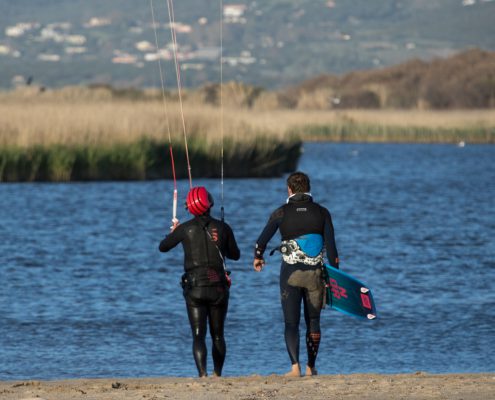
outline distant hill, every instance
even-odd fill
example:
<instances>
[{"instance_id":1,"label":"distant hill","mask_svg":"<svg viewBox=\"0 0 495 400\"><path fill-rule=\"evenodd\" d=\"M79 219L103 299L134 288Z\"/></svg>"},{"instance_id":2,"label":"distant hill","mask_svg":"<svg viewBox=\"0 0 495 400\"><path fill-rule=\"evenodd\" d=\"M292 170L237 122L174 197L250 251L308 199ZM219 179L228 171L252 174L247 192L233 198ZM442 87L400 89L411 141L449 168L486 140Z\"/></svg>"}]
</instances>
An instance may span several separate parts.
<instances>
[{"instance_id":1,"label":"distant hill","mask_svg":"<svg viewBox=\"0 0 495 400\"><path fill-rule=\"evenodd\" d=\"M445 59L438 58L428 62L417 59L395 66L373 70L353 72L341 76L323 75L303 82L279 93L279 103L294 108L327 109L352 108L407 108L430 109L483 108L495 108L495 52L489 52L473 49Z\"/></svg>"},{"instance_id":2,"label":"distant hill","mask_svg":"<svg viewBox=\"0 0 495 400\"><path fill-rule=\"evenodd\" d=\"M224 1L224 9L220 10L220 1L175 0L179 48L185 86L194 87L219 80L220 18L224 19L224 80L234 80L270 88L282 88L325 73L337 74L393 65L411 59L430 60L435 57L444 57L472 47L495 51L495 0L280 0L260 1L246 0ZM159 86L156 57L162 57L165 62L167 87L175 87L165 0L154 0L159 27L160 53L155 49L149 1L123 0L102 1L98 0L0 0L0 88L25 83L30 76L33 83L50 86L101 83L136 87Z\"/></svg>"}]
</instances>

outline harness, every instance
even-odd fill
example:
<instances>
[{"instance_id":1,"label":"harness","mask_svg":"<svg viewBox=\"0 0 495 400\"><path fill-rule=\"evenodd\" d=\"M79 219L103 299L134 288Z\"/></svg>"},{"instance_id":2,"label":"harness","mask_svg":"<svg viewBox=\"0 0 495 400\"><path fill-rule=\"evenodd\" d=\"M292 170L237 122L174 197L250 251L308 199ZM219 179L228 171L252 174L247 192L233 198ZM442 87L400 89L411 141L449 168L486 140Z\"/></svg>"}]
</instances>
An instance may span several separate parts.
<instances>
[{"instance_id":1,"label":"harness","mask_svg":"<svg viewBox=\"0 0 495 400\"><path fill-rule=\"evenodd\" d=\"M281 252L284 262L291 264L301 263L314 266L323 264L323 237L319 234L308 234L295 239L287 240L282 241L279 247L271 251L270 256L277 250Z\"/></svg>"}]
</instances>

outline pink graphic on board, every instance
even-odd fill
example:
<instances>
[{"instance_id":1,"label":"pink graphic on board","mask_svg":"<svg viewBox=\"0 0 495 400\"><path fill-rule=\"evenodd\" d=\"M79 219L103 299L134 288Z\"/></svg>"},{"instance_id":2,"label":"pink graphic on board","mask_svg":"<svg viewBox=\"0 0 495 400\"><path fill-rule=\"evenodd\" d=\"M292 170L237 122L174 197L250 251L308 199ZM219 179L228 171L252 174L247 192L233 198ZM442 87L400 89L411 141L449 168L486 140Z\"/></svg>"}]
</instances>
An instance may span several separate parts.
<instances>
[{"instance_id":1,"label":"pink graphic on board","mask_svg":"<svg viewBox=\"0 0 495 400\"><path fill-rule=\"evenodd\" d=\"M329 278L329 285L331 289L333 296L337 299L339 299L343 297L348 299L347 293L345 288L338 285L337 281L335 279L331 278L330 280Z\"/></svg>"}]
</instances>

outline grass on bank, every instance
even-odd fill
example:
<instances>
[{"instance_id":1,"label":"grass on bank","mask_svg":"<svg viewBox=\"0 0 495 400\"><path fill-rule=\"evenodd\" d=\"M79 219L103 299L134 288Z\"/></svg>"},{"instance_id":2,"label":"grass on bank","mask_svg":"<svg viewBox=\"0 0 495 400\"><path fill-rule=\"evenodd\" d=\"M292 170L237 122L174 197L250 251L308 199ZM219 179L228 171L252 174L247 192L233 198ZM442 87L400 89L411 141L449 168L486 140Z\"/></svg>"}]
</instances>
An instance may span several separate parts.
<instances>
[{"instance_id":1,"label":"grass on bank","mask_svg":"<svg viewBox=\"0 0 495 400\"><path fill-rule=\"evenodd\" d=\"M99 88L71 87L41 92L33 86L9 92L0 92L0 146L30 147L36 145L46 146L56 144L66 145L89 144L97 145L134 142L144 137L159 140L166 140L169 127L173 141L182 141L182 123L176 96L168 93L165 106L161 100L160 92L152 89L140 92L139 96L125 96L115 89L104 87ZM495 110L462 110L440 111L404 110L341 110L281 109L269 104L263 107L256 103L249 107L244 106L245 89L231 90L232 95L225 95L223 119L225 137L237 142L253 141L260 136L269 137L279 140L287 140L294 131L306 138L318 138L324 140L343 140L347 137L364 142L382 140L404 141L404 136L410 141L450 142L460 134L473 138L478 141L492 142L495 125ZM210 144L220 140L222 115L220 108L206 103L198 91L186 93L184 111L188 136Z\"/></svg>"},{"instance_id":2,"label":"grass on bank","mask_svg":"<svg viewBox=\"0 0 495 400\"><path fill-rule=\"evenodd\" d=\"M83 180L154 179L171 176L168 148L168 131L173 139L178 177L185 177L187 173L181 120L178 103L169 97L165 105L154 92L135 100L111 97L104 89L65 88L59 91L38 92L27 90L16 93L0 93L0 181L60 181ZM226 174L233 177L260 176L278 176L296 168L301 148L301 140L380 142L495 143L495 111L372 111L350 110L331 111L243 108L227 103L223 115ZM202 104L193 98L186 102L184 111L194 177L215 177L220 173L220 146L222 113L218 107Z\"/></svg>"},{"instance_id":3,"label":"grass on bank","mask_svg":"<svg viewBox=\"0 0 495 400\"><path fill-rule=\"evenodd\" d=\"M5 147L0 149L0 182L28 182L39 181L58 182L108 180L145 180L171 178L172 174L168 143L145 138L134 142L98 146L90 145L64 145L36 146L24 148L16 147ZM257 140L239 145L231 141L225 143L225 160L224 169L227 177L262 177L279 176L296 168L301 150L301 144L298 140L281 142L261 137ZM189 155L194 177L218 177L220 173L220 147L218 143L205 147L203 142L191 141L189 148ZM187 178L187 167L185 151L183 143L175 143L173 149L177 178Z\"/></svg>"},{"instance_id":4,"label":"grass on bank","mask_svg":"<svg viewBox=\"0 0 495 400\"><path fill-rule=\"evenodd\" d=\"M40 102L37 97L21 96L0 104L0 181L66 181L140 179L157 179L172 176L168 144L168 132L172 138L177 175L181 179L187 176L187 171L182 123L177 102L166 103L166 112L163 102L158 100L122 101L110 100L100 97L67 101L66 96L72 97L64 91L64 96L57 98L52 95ZM280 135L275 131L268 131L226 112L223 117L225 173L229 177L256 177L279 176L296 168L301 151L301 141L293 135ZM220 174L221 113L217 107L190 105L185 116L190 158L194 177L214 177Z\"/></svg>"},{"instance_id":5,"label":"grass on bank","mask_svg":"<svg viewBox=\"0 0 495 400\"><path fill-rule=\"evenodd\" d=\"M468 129L454 128L400 127L402 126L377 126L362 124L341 124L337 125L311 125L300 128L293 131L294 135L301 134L304 140L313 141L351 142L396 143L456 143L465 142L473 144L488 144L495 143L495 128L486 128L480 127Z\"/></svg>"}]
</instances>

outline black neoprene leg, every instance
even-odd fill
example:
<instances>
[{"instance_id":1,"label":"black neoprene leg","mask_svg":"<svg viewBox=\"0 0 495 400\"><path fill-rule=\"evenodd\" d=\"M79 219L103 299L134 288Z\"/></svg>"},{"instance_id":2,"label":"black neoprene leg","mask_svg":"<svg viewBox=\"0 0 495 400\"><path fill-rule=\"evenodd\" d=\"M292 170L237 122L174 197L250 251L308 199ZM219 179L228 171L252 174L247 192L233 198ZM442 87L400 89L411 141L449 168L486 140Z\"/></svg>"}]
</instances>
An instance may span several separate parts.
<instances>
[{"instance_id":1,"label":"black neoprene leg","mask_svg":"<svg viewBox=\"0 0 495 400\"><path fill-rule=\"evenodd\" d=\"M299 333L298 324L285 321L285 329L284 333L286 345L287 350L292 364L299 364Z\"/></svg>"},{"instance_id":2,"label":"black neoprene leg","mask_svg":"<svg viewBox=\"0 0 495 400\"><path fill-rule=\"evenodd\" d=\"M281 300L285 323L285 338L287 350L292 364L299 363L299 331L300 313L302 294L300 288L294 287L287 283L287 271L282 267L280 282Z\"/></svg>"},{"instance_id":3,"label":"black neoprene leg","mask_svg":"<svg viewBox=\"0 0 495 400\"><path fill-rule=\"evenodd\" d=\"M208 309L206 305L194 306L187 304L187 310L191 328L193 337L193 354L198 371L199 377L207 376L206 362L207 352L205 340L207 323Z\"/></svg>"},{"instance_id":4,"label":"black neoprene leg","mask_svg":"<svg viewBox=\"0 0 495 400\"><path fill-rule=\"evenodd\" d=\"M304 307L304 315L307 329L306 334L306 343L308 358L308 364L307 364L310 368L314 368L318 352L321 337L320 322L320 318L321 310L314 307L309 300L306 289L303 297Z\"/></svg>"},{"instance_id":5,"label":"black neoprene leg","mask_svg":"<svg viewBox=\"0 0 495 400\"><path fill-rule=\"evenodd\" d=\"M226 345L224 335L224 324L228 308L228 299L221 304L209 307L209 321L210 333L212 340L212 354L214 365L214 371L217 376L221 376L226 354Z\"/></svg>"}]
</instances>

